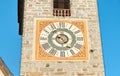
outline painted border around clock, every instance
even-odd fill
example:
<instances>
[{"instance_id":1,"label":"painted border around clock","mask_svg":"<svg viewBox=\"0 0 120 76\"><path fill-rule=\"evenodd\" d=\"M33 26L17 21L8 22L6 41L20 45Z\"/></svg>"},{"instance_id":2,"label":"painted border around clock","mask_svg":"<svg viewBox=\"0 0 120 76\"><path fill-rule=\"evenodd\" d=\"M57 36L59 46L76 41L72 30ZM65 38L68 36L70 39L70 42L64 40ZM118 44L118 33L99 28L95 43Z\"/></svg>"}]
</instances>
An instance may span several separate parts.
<instances>
[{"instance_id":1,"label":"painted border around clock","mask_svg":"<svg viewBox=\"0 0 120 76\"><path fill-rule=\"evenodd\" d=\"M87 27L87 21L85 20L38 20L40 19L36 20L36 31L34 32L36 32L35 47L35 53L34 57L35 55L35 60L89 60L89 56L88 51L89 53L88 48L88 39L87 30L88 32ZM70 57L61 58L55 57L49 54L43 52L44 48L43 50L43 47L41 51L45 54L41 56L40 53L39 49L40 51L40 45L39 41L40 37L40 29L44 29L42 28L46 27L48 24L53 23L55 22L65 22L70 23L76 26L77 27L83 32L84 30L84 33L83 34L85 43L83 47L81 48L85 47L85 51L83 52L82 50L81 55L82 56L77 57L77 54L76 56L74 55ZM41 28L40 27L40 23L43 23L41 22L45 22L43 27ZM82 26L79 27L78 25L82 25L83 22L83 25L83 29L81 29L79 28L82 28ZM77 24L80 23L82 24ZM84 53L86 54L83 54Z\"/></svg>"}]
</instances>

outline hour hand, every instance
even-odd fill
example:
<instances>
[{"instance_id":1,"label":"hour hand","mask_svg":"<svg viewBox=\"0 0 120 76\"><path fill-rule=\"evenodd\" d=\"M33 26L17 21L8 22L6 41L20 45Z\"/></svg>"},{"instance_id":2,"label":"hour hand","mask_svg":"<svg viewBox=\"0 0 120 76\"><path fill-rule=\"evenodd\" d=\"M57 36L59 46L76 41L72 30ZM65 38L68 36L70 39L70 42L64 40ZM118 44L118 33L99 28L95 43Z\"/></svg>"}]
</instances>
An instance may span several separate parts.
<instances>
[{"instance_id":1,"label":"hour hand","mask_svg":"<svg viewBox=\"0 0 120 76\"><path fill-rule=\"evenodd\" d=\"M71 46L69 45L67 45L66 48L71 48Z\"/></svg>"},{"instance_id":2,"label":"hour hand","mask_svg":"<svg viewBox=\"0 0 120 76\"><path fill-rule=\"evenodd\" d=\"M54 33L56 33L56 30L53 30L55 31L51 31Z\"/></svg>"}]
</instances>

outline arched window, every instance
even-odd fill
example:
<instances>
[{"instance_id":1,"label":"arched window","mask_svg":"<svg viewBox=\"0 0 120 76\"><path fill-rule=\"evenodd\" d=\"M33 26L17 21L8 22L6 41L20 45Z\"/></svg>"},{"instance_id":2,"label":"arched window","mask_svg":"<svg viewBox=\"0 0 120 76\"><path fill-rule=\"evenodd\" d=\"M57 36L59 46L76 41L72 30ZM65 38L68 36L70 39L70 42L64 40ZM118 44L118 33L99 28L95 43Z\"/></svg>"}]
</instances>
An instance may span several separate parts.
<instances>
[{"instance_id":1,"label":"arched window","mask_svg":"<svg viewBox=\"0 0 120 76\"><path fill-rule=\"evenodd\" d=\"M53 11L53 15L56 16L70 16L70 0L54 0L54 2L53 9L54 7Z\"/></svg>"}]
</instances>

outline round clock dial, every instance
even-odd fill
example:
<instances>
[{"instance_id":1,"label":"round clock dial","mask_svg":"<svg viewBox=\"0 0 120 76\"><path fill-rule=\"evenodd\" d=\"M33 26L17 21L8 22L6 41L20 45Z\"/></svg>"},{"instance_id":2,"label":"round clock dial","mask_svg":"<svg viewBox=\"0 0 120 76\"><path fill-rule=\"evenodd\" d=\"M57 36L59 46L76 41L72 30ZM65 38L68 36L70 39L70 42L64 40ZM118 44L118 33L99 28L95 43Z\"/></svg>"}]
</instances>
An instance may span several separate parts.
<instances>
[{"instance_id":1,"label":"round clock dial","mask_svg":"<svg viewBox=\"0 0 120 76\"><path fill-rule=\"evenodd\" d=\"M76 26L69 23L63 22L54 22L56 23L52 23L48 25L41 31L40 38L40 43L43 48L45 51L46 52L54 56L59 57L68 57L73 56L73 55L78 53L79 52L81 47L83 46L84 42L84 38L82 33Z\"/></svg>"}]
</instances>

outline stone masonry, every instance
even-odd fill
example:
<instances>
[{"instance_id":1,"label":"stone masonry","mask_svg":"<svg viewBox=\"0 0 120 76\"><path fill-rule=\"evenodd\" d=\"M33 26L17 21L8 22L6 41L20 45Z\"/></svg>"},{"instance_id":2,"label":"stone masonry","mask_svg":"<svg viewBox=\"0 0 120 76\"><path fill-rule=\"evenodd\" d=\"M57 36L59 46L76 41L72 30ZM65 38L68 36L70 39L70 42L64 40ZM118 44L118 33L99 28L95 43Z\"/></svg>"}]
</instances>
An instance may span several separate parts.
<instances>
[{"instance_id":1,"label":"stone masonry","mask_svg":"<svg viewBox=\"0 0 120 76\"><path fill-rule=\"evenodd\" d=\"M104 73L103 57L102 52L100 34L99 25L97 5L97 1L95 0L70 0L71 17L63 17L53 16L53 0L24 0L24 15L23 26L22 45L21 65L21 69L20 76L105 76ZM40 60L35 60L35 47L36 29L36 20L87 20L88 39L88 43L89 49L88 47L89 55L89 60L69 61L60 61Z\"/></svg>"}]
</instances>

